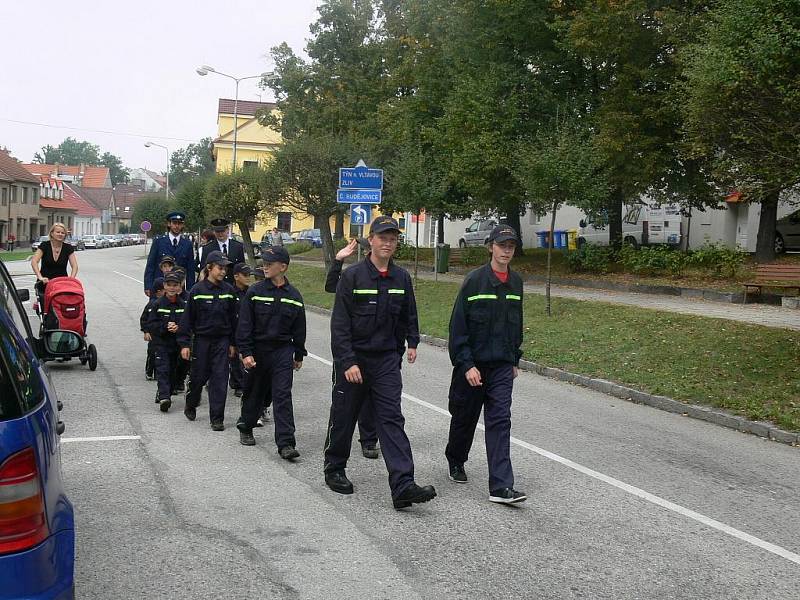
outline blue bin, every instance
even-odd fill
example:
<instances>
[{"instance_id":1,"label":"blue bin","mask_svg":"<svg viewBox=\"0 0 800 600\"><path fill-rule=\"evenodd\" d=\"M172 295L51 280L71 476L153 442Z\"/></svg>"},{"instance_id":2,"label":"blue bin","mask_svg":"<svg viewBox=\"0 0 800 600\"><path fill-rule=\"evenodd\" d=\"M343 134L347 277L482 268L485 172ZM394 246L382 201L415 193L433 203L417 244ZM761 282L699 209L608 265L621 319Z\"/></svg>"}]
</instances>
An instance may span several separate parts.
<instances>
[{"instance_id":1,"label":"blue bin","mask_svg":"<svg viewBox=\"0 0 800 600\"><path fill-rule=\"evenodd\" d=\"M554 230L554 248L559 249L563 249L567 248L567 230Z\"/></svg>"},{"instance_id":2,"label":"blue bin","mask_svg":"<svg viewBox=\"0 0 800 600\"><path fill-rule=\"evenodd\" d=\"M549 231L545 230L546 231L537 231L536 233L538 240L538 246L541 248L547 248L548 246Z\"/></svg>"}]
</instances>

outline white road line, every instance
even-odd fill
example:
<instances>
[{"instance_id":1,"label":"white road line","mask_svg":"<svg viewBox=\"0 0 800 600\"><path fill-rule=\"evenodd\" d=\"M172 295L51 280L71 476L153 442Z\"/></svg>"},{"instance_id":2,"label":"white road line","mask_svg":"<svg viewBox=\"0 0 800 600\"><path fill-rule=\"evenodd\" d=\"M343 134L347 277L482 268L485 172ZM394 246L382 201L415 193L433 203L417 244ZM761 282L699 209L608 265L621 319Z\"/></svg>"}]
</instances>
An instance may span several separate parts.
<instances>
[{"instance_id":1,"label":"white road line","mask_svg":"<svg viewBox=\"0 0 800 600\"><path fill-rule=\"evenodd\" d=\"M511 437L511 443L526 449L599 481L603 482L639 498L695 521L776 555L796 564L800 565L800 555L749 534L723 523L614 478L594 470L568 459L514 437ZM449 411L403 392L403 398L450 418ZM309 357L329 366L333 364L330 360L308 353ZM484 426L479 423L478 428L483 430Z\"/></svg>"},{"instance_id":2,"label":"white road line","mask_svg":"<svg viewBox=\"0 0 800 600\"><path fill-rule=\"evenodd\" d=\"M136 440L140 440L141 436L136 435L109 436L89 437L83 437L61 438L61 442L65 443L80 442L98 442L113 441Z\"/></svg>"},{"instance_id":3,"label":"white road line","mask_svg":"<svg viewBox=\"0 0 800 600\"><path fill-rule=\"evenodd\" d=\"M142 281L118 271L114 271L112 272L132 280L138 283L143 284L143 282Z\"/></svg>"}]
</instances>

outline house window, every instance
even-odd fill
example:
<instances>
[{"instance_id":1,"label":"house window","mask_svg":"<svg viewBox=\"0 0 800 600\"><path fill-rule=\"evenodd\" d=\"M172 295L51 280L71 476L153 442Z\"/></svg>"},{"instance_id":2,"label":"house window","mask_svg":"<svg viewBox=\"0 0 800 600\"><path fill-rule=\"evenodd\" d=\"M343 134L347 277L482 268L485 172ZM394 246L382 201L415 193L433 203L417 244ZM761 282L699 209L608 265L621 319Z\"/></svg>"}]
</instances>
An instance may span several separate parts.
<instances>
[{"instance_id":1,"label":"house window","mask_svg":"<svg viewBox=\"0 0 800 600\"><path fill-rule=\"evenodd\" d=\"M247 170L248 169L257 169L259 165L258 161L249 161L245 160L244 162L243 160L243 169Z\"/></svg>"},{"instance_id":2,"label":"house window","mask_svg":"<svg viewBox=\"0 0 800 600\"><path fill-rule=\"evenodd\" d=\"M11 200L10 200L12 204L18 202L17 195L17 187L15 186L11 186Z\"/></svg>"},{"instance_id":3,"label":"house window","mask_svg":"<svg viewBox=\"0 0 800 600\"><path fill-rule=\"evenodd\" d=\"M38 204L38 193L37 195L38 190L36 188L32 188L31 191L31 203L35 205Z\"/></svg>"},{"instance_id":4,"label":"house window","mask_svg":"<svg viewBox=\"0 0 800 600\"><path fill-rule=\"evenodd\" d=\"M8 201L8 190L7 188L3 188L1 194L0 194L2 205L2 206L6 206Z\"/></svg>"},{"instance_id":5,"label":"house window","mask_svg":"<svg viewBox=\"0 0 800 600\"><path fill-rule=\"evenodd\" d=\"M292 216L290 212L279 212L277 215L277 229L280 231L287 232L291 231L291 216Z\"/></svg>"},{"instance_id":6,"label":"house window","mask_svg":"<svg viewBox=\"0 0 800 600\"><path fill-rule=\"evenodd\" d=\"M22 191L22 204L27 204L28 202L28 188L23 186Z\"/></svg>"}]
</instances>

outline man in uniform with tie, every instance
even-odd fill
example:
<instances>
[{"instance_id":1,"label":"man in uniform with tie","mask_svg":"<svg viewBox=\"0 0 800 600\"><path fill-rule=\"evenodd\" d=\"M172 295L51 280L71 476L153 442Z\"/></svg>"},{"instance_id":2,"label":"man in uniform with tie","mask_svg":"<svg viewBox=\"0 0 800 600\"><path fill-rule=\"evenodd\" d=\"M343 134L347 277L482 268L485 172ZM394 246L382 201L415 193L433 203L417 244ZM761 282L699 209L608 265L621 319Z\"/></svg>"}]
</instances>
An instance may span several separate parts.
<instances>
[{"instance_id":1,"label":"man in uniform with tie","mask_svg":"<svg viewBox=\"0 0 800 600\"><path fill-rule=\"evenodd\" d=\"M186 270L186 286L189 290L195 281L195 274L194 255L192 243L182 236L186 218L185 214L179 211L173 211L166 216L168 229L167 233L154 239L149 253L144 276L144 293L149 296L154 279L161 276L159 265L164 256L174 256L176 266L180 266Z\"/></svg>"},{"instance_id":2,"label":"man in uniform with tie","mask_svg":"<svg viewBox=\"0 0 800 600\"><path fill-rule=\"evenodd\" d=\"M245 263L244 247L242 243L230 237L229 230L230 221L222 218L217 218L210 221L215 239L206 244L199 249L198 258L199 268L201 272L204 270L208 254L213 251L219 251L234 264ZM233 271L229 269L225 279L230 284L234 286Z\"/></svg>"}]
</instances>

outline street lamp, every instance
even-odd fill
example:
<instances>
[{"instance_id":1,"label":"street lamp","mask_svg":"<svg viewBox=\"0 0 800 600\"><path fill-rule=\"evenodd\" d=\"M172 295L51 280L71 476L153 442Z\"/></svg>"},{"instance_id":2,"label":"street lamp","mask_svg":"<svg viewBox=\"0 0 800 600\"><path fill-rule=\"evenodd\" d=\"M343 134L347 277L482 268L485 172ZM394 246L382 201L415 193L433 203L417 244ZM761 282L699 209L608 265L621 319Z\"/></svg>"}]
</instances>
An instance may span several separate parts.
<instances>
[{"instance_id":1,"label":"street lamp","mask_svg":"<svg viewBox=\"0 0 800 600\"><path fill-rule=\"evenodd\" d=\"M208 65L202 65L195 70L201 77L213 73L234 80L236 85L235 90L234 117L234 126L233 131L234 135L233 142L233 170L235 171L237 167L237 151L238 129L238 107L239 83L244 80L259 78L269 78L274 77L274 72L264 72L258 75L243 77L238 78L228 74L220 72Z\"/></svg>"},{"instance_id":2,"label":"street lamp","mask_svg":"<svg viewBox=\"0 0 800 600\"><path fill-rule=\"evenodd\" d=\"M144 146L149 148L153 146L162 148L166 151L167 157L167 162L165 195L167 202L169 202L169 186L170 164L170 153L168 147L154 142L149 141L144 144Z\"/></svg>"}]
</instances>

